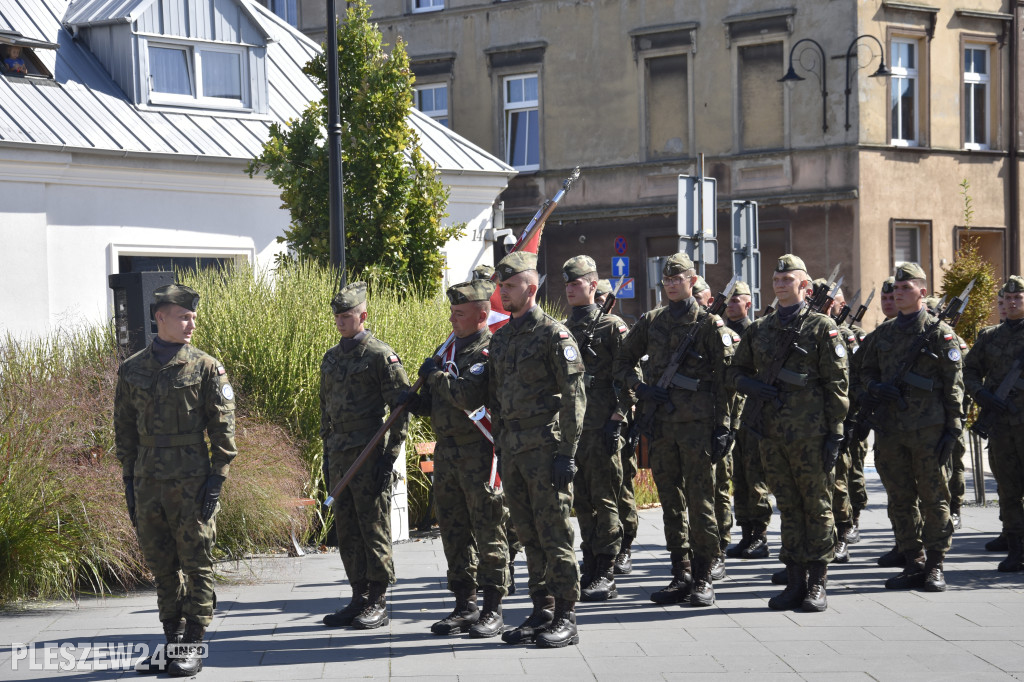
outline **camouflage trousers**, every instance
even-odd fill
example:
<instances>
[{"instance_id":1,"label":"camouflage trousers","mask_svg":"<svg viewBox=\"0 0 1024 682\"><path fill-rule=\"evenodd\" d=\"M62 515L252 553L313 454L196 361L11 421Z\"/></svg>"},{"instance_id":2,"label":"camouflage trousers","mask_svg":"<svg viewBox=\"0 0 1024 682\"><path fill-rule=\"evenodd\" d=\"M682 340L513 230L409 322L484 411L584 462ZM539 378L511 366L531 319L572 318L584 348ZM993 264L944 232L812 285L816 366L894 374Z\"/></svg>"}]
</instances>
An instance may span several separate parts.
<instances>
[{"instance_id":1,"label":"camouflage trousers","mask_svg":"<svg viewBox=\"0 0 1024 682\"><path fill-rule=\"evenodd\" d=\"M575 601L579 600L579 573L574 551L574 533L570 520L573 497L571 484L567 492L557 491L552 484L552 470L555 446L550 445L516 450L502 450L502 477L506 502L519 539L525 549L529 579L529 594L548 593L557 598Z\"/></svg>"},{"instance_id":2,"label":"camouflage trousers","mask_svg":"<svg viewBox=\"0 0 1024 682\"><path fill-rule=\"evenodd\" d=\"M662 506L666 547L671 552L692 550L692 555L709 559L720 554L720 542L717 519L715 515L715 468L708 453L713 425L703 422L678 422L662 421L655 424L655 436L650 446L651 470Z\"/></svg>"},{"instance_id":3,"label":"camouflage trousers","mask_svg":"<svg viewBox=\"0 0 1024 682\"><path fill-rule=\"evenodd\" d=\"M489 441L483 439L464 445L447 444L443 438L439 438L434 456L435 466L433 485L435 509L448 568L447 573L448 589L454 591L460 587L496 587L504 597L508 583L508 551L505 530L508 517L503 491L490 489L488 483L492 465L493 447Z\"/></svg>"},{"instance_id":4,"label":"camouflage trousers","mask_svg":"<svg viewBox=\"0 0 1024 682\"><path fill-rule=\"evenodd\" d=\"M740 428L732 450L733 464L732 479L736 521L740 526L768 526L773 512L769 496L770 492L766 482L763 462L759 452L757 440L752 438L748 430Z\"/></svg>"},{"instance_id":5,"label":"camouflage trousers","mask_svg":"<svg viewBox=\"0 0 1024 682\"><path fill-rule=\"evenodd\" d=\"M943 433L942 424L904 432L894 431L876 435L876 467L888 495L888 513L899 548L906 553L922 549L946 552L950 549L953 531L949 509L950 495L946 475L939 463L935 448Z\"/></svg>"},{"instance_id":6,"label":"camouflage trousers","mask_svg":"<svg viewBox=\"0 0 1024 682\"><path fill-rule=\"evenodd\" d=\"M835 485L832 502L834 522L837 526L841 525L847 526L852 524L853 509L849 490L850 486L850 474L852 458L849 452L844 450L839 456L836 462L834 471Z\"/></svg>"},{"instance_id":7,"label":"camouflage trousers","mask_svg":"<svg viewBox=\"0 0 1024 682\"><path fill-rule=\"evenodd\" d=\"M350 584L369 582L389 584L394 582L395 576L392 553L390 504L391 498L391 487L381 494L373 474L373 454L355 475L350 483L336 498L333 507L339 551ZM364 446L358 446L330 453L330 478L332 483L339 480L359 455Z\"/></svg>"},{"instance_id":8,"label":"camouflage trousers","mask_svg":"<svg viewBox=\"0 0 1024 682\"><path fill-rule=\"evenodd\" d=\"M621 547L623 529L618 516L618 494L622 485L622 469L617 446L612 450L602 429L587 429L581 433L576 452L576 461L578 468L573 484L573 501L580 529L581 549L594 555L617 555Z\"/></svg>"},{"instance_id":9,"label":"camouflage trousers","mask_svg":"<svg viewBox=\"0 0 1024 682\"><path fill-rule=\"evenodd\" d=\"M851 460L849 474L849 493L852 509L857 511L865 509L868 503L868 498L864 471L867 448L866 441L855 441L849 448Z\"/></svg>"},{"instance_id":10,"label":"camouflage trousers","mask_svg":"<svg viewBox=\"0 0 1024 682\"><path fill-rule=\"evenodd\" d=\"M952 464L949 474L949 484L951 499L950 503L951 509L959 510L963 505L966 489L964 456L967 449L966 444L966 440L968 433L965 429L961 434L952 454Z\"/></svg>"},{"instance_id":11,"label":"camouflage trousers","mask_svg":"<svg viewBox=\"0 0 1024 682\"><path fill-rule=\"evenodd\" d=\"M989 459L991 468L997 483L1000 515L1004 532L1011 534L1024 536L1024 432L1018 427L1009 427L1001 426L993 429L989 441Z\"/></svg>"},{"instance_id":12,"label":"camouflage trousers","mask_svg":"<svg viewBox=\"0 0 1024 682\"><path fill-rule=\"evenodd\" d=\"M200 519L206 476L175 479L135 478L137 535L144 558L155 579L160 620L178 620L182 617L206 627L211 624L216 598L214 583L213 559L211 552L216 540L216 514L205 525Z\"/></svg>"},{"instance_id":13,"label":"camouflage trousers","mask_svg":"<svg viewBox=\"0 0 1024 682\"><path fill-rule=\"evenodd\" d=\"M635 448L631 453L626 453L625 439L621 438L619 450L622 473L622 484L619 491L618 500L618 508L619 518L622 525L624 537L636 538L638 530L638 516L635 498L634 481L638 469L637 460L637 454Z\"/></svg>"},{"instance_id":14,"label":"camouflage trousers","mask_svg":"<svg viewBox=\"0 0 1024 682\"><path fill-rule=\"evenodd\" d=\"M505 526L505 531L510 559L511 562L511 557L520 553L523 551L523 546L519 539L515 526L511 519L511 513L509 513Z\"/></svg>"},{"instance_id":15,"label":"camouflage trousers","mask_svg":"<svg viewBox=\"0 0 1024 682\"><path fill-rule=\"evenodd\" d=\"M768 485L774 493L781 517L781 548L779 557L782 563L804 565L814 562L831 562L834 557L835 536L832 498L835 487L834 474L825 472L822 458L825 436L790 440L775 438L762 440L760 446Z\"/></svg>"},{"instance_id":16,"label":"camouflage trousers","mask_svg":"<svg viewBox=\"0 0 1024 682\"><path fill-rule=\"evenodd\" d=\"M731 492L731 481L733 476L734 464L733 456L730 452L722 460L718 462L715 468L715 512L721 544L728 545L731 540L731 531L733 523Z\"/></svg>"}]
</instances>

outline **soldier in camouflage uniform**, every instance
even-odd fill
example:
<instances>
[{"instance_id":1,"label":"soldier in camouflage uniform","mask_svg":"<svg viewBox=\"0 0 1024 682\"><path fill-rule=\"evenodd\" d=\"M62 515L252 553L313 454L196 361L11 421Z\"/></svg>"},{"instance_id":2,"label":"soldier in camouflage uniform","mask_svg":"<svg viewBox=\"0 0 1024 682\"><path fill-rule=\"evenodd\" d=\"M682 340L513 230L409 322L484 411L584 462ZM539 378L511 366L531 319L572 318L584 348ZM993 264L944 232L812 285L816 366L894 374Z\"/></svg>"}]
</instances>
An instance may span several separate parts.
<instances>
[{"instance_id":1,"label":"soldier in camouflage uniform","mask_svg":"<svg viewBox=\"0 0 1024 682\"><path fill-rule=\"evenodd\" d=\"M189 287L173 284L156 289L152 311L159 333L150 346L127 359L119 369L114 408L116 454L122 467L128 513L136 528L142 553L156 583L159 615L168 643L201 643L216 605L212 551L216 537L216 518L221 490L236 452L234 440L234 393L220 362L190 344L200 295ZM193 676L203 668L195 649L187 649L185 654L170 660L167 671L172 676ZM164 666L148 658L136 667L141 672L158 672ZM203 434L209 435L209 449Z\"/></svg>"},{"instance_id":2,"label":"soldier in camouflage uniform","mask_svg":"<svg viewBox=\"0 0 1024 682\"><path fill-rule=\"evenodd\" d=\"M949 515L950 493L944 469L949 467L962 426L961 406L963 398L960 349L952 329L941 321L929 333L926 353L918 353L904 377L897 377L898 368L905 361L915 340L937 321L925 308L924 299L927 293L925 272L917 263L905 263L896 268L894 298L899 314L895 319L885 322L875 330L862 350L862 380L868 391L868 399L876 401L885 418L874 423L876 438L876 466L888 495L888 510L898 544L906 558L905 571L885 582L888 589L908 589L921 586L927 591L945 591L946 585L942 571L944 554L950 549L953 530Z\"/></svg>"},{"instance_id":3,"label":"soldier in camouflage uniform","mask_svg":"<svg viewBox=\"0 0 1024 682\"><path fill-rule=\"evenodd\" d=\"M580 255L566 261L562 270L567 300L572 307L570 317L563 322L572 334L581 350L585 368L584 381L587 397L587 406L576 454L578 471L574 479L574 504L580 528L583 562L581 601L604 601L618 596L614 576L614 560L621 550L623 531L618 515L618 497L622 484L622 465L619 453L621 429L625 415L631 407L627 394L613 382L612 365L628 327L618 316L603 313L594 302L597 284L597 265L591 257Z\"/></svg>"},{"instance_id":4,"label":"soldier in camouflage uniform","mask_svg":"<svg viewBox=\"0 0 1024 682\"><path fill-rule=\"evenodd\" d=\"M864 469L867 452L867 441L848 438L846 445L850 457L849 480L849 496L852 509L851 523L845 535L846 543L852 545L860 541L859 520L861 512L867 507L868 499ZM857 408L855 401L857 394L853 388L857 383L857 375L859 368L860 346L868 334L861 328L852 322L848 325L853 337L848 339L851 345L850 364L850 381L851 413L855 413Z\"/></svg>"},{"instance_id":5,"label":"soldier in camouflage uniform","mask_svg":"<svg viewBox=\"0 0 1024 682\"><path fill-rule=\"evenodd\" d=\"M501 602L506 593L508 557L505 530L508 515L501 488L491 485L493 445L471 416L477 417L488 399L488 346L491 336L487 324L494 285L489 279L479 279L449 287L447 293L451 309L450 321L456 338L439 365L432 356L420 368L426 387L419 396L409 393L408 401L415 415L429 416L437 441L434 457L435 467L433 484L435 509L448 566L448 589L455 594L456 604L451 614L431 627L433 634L444 635L468 632L470 637L492 637L500 633L503 626ZM482 586L484 595L483 613L477 607L477 586Z\"/></svg>"},{"instance_id":6,"label":"soldier in camouflage uniform","mask_svg":"<svg viewBox=\"0 0 1024 682\"><path fill-rule=\"evenodd\" d=\"M1008 539L1006 533L1001 531L998 536L986 542L985 547L986 551L995 552L1007 552L1009 548ZM997 313L1000 324L1006 321L1005 306L1005 286L999 289L997 297ZM1000 520L1002 523L1002 515L1000 510ZM997 495L998 493L998 482L997 484ZM988 450L991 451L991 445ZM991 461L991 454L989 458Z\"/></svg>"},{"instance_id":7,"label":"soldier in camouflage uniform","mask_svg":"<svg viewBox=\"0 0 1024 682\"><path fill-rule=\"evenodd\" d=\"M321 366L320 400L325 480L329 491L332 481L339 481L383 424L386 409L398 407L400 394L411 386L400 359L393 349L365 328L367 313L365 282L355 282L344 287L331 301L336 326L341 336L340 342L325 353ZM403 411L377 447L377 451L355 475L351 482L337 497L333 505L339 551L353 592L351 601L345 608L324 617L323 622L330 627L352 626L357 629L371 629L387 624L386 591L395 578L391 542L390 508L394 466L407 433L408 413Z\"/></svg>"},{"instance_id":8,"label":"soldier in camouflage uniform","mask_svg":"<svg viewBox=\"0 0 1024 682\"><path fill-rule=\"evenodd\" d=\"M1001 289L1006 318L1004 322L983 329L966 359L964 370L965 387L983 411L981 417L988 426L989 460L996 480L1003 534L1006 538L1008 555L998 566L998 571L1013 572L1024 570L1024 428L1024 383L1020 370L1024 357L1024 278L1015 275L1010 277ZM1011 372L1017 377L1009 394L1002 398L997 395L998 388Z\"/></svg>"},{"instance_id":9,"label":"soldier in camouflage uniform","mask_svg":"<svg viewBox=\"0 0 1024 682\"><path fill-rule=\"evenodd\" d=\"M781 559L786 566L787 580L785 591L769 600L769 607L778 610L800 607L806 611L824 611L827 607L826 591L827 565L834 557L835 533L831 499L835 485L833 471L843 440L843 422L847 413L848 360L846 348L831 317L807 311L803 298L809 280L802 259L789 253L778 260L773 277L773 288L780 304L776 310L752 323L744 333L728 375L736 389L748 396L744 426L761 432L760 446L767 479L781 513L782 531ZM765 383L757 377L786 349L782 346L783 330L798 330L797 352L790 352L774 384ZM749 422L751 400L763 401L760 424Z\"/></svg>"},{"instance_id":10,"label":"soldier in camouflage uniform","mask_svg":"<svg viewBox=\"0 0 1024 682\"><path fill-rule=\"evenodd\" d=\"M655 409L650 446L652 472L662 505L667 549L671 559L672 581L667 587L651 595L651 600L662 604L688 601L691 606L708 606L715 603L710 564L721 550L715 508L715 467L730 447L730 394L723 386L723 370L733 354L733 334L717 316L710 316L695 300L691 291L696 281L693 263L685 253L678 253L665 260L662 282L670 305L646 313L628 333L615 364L615 375L640 398L640 414L650 405ZM661 377L678 345L693 331L695 339L668 388L658 386L650 377ZM643 355L649 355L649 364L642 378L637 367Z\"/></svg>"},{"instance_id":11,"label":"soldier in camouflage uniform","mask_svg":"<svg viewBox=\"0 0 1024 682\"><path fill-rule=\"evenodd\" d=\"M757 440L751 437L748 430L741 428L741 415L745 402L745 395L734 391L731 409L731 426L734 442L732 450L727 459L731 459L731 470L736 520L742 531L742 537L739 543L725 551L726 556L733 558L755 559L768 557L767 529L772 515L772 508ZM749 315L752 303L749 285L744 282L737 282L725 312L726 324L740 338L751 322Z\"/></svg>"},{"instance_id":12,"label":"soldier in camouflage uniform","mask_svg":"<svg viewBox=\"0 0 1024 682\"><path fill-rule=\"evenodd\" d=\"M489 403L496 452L499 458L508 507L526 552L530 594L534 609L522 625L502 635L506 643L517 643L534 637L539 647L561 647L579 642L574 605L579 597L579 575L573 548L574 535L570 520L576 450L586 407L586 396L583 384L584 364L571 333L560 323L545 314L536 301L539 278L536 253L515 252L505 257L497 266L503 306L512 318L493 335L490 345Z\"/></svg>"}]
</instances>

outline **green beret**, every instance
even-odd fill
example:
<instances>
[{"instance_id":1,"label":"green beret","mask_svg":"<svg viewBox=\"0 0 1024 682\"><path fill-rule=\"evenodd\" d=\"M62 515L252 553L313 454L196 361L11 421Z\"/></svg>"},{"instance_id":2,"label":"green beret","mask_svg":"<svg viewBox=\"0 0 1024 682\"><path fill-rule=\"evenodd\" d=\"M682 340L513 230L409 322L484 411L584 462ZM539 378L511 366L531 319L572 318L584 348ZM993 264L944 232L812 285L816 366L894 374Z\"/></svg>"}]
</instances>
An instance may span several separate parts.
<instances>
[{"instance_id":1,"label":"green beret","mask_svg":"<svg viewBox=\"0 0 1024 682\"><path fill-rule=\"evenodd\" d=\"M609 294L612 292L613 288L609 280L605 279L599 279L598 282L596 292L596 296L600 296Z\"/></svg>"},{"instance_id":2,"label":"green beret","mask_svg":"<svg viewBox=\"0 0 1024 682\"><path fill-rule=\"evenodd\" d=\"M1017 275L1011 275L1001 289L1000 291L1003 295L1007 293L1014 294L1024 292L1024 279Z\"/></svg>"},{"instance_id":3,"label":"green beret","mask_svg":"<svg viewBox=\"0 0 1024 682\"><path fill-rule=\"evenodd\" d=\"M692 289L692 293L696 294L704 291L710 289L709 285L707 283L704 278L698 275L697 280Z\"/></svg>"},{"instance_id":4,"label":"green beret","mask_svg":"<svg viewBox=\"0 0 1024 682\"><path fill-rule=\"evenodd\" d=\"M521 251L517 251L506 256L498 263L497 270L500 280L503 281L515 275L523 272L537 269L537 262L538 258L536 253Z\"/></svg>"},{"instance_id":5,"label":"green beret","mask_svg":"<svg viewBox=\"0 0 1024 682\"><path fill-rule=\"evenodd\" d=\"M737 281L730 296L745 295L751 295L751 291L749 285L742 281Z\"/></svg>"},{"instance_id":6,"label":"green beret","mask_svg":"<svg viewBox=\"0 0 1024 682\"><path fill-rule=\"evenodd\" d=\"M664 264L662 272L663 276L673 276L681 274L694 268L693 262L686 253L680 252L668 257Z\"/></svg>"},{"instance_id":7,"label":"green beret","mask_svg":"<svg viewBox=\"0 0 1024 682\"><path fill-rule=\"evenodd\" d=\"M779 258L775 271L775 272L808 271L804 262L800 257L791 254L786 254Z\"/></svg>"},{"instance_id":8,"label":"green beret","mask_svg":"<svg viewBox=\"0 0 1024 682\"><path fill-rule=\"evenodd\" d=\"M932 295L924 298L924 304L930 311L934 312L938 310L937 307L941 299L937 296Z\"/></svg>"},{"instance_id":9,"label":"green beret","mask_svg":"<svg viewBox=\"0 0 1024 682\"><path fill-rule=\"evenodd\" d=\"M366 301L366 294L367 286L365 282L354 282L349 284L340 290L331 301L331 306L334 313L337 314L344 312Z\"/></svg>"},{"instance_id":10,"label":"green beret","mask_svg":"<svg viewBox=\"0 0 1024 682\"><path fill-rule=\"evenodd\" d=\"M890 276L883 281L881 288L881 293L889 294L894 292L894 277Z\"/></svg>"},{"instance_id":11,"label":"green beret","mask_svg":"<svg viewBox=\"0 0 1024 682\"><path fill-rule=\"evenodd\" d=\"M199 294L193 288L178 284L171 284L157 288L154 292L154 309L165 304L175 304L194 312L196 311L200 298Z\"/></svg>"},{"instance_id":12,"label":"green beret","mask_svg":"<svg viewBox=\"0 0 1024 682\"><path fill-rule=\"evenodd\" d=\"M446 293L449 300L452 305L474 302L488 301L496 288L496 285L488 279L475 279L470 281L454 285L448 289Z\"/></svg>"},{"instance_id":13,"label":"green beret","mask_svg":"<svg viewBox=\"0 0 1024 682\"><path fill-rule=\"evenodd\" d=\"M901 282L916 279L926 280L927 276L919 264L911 262L905 262L895 269L895 281Z\"/></svg>"},{"instance_id":14,"label":"green beret","mask_svg":"<svg viewBox=\"0 0 1024 682\"><path fill-rule=\"evenodd\" d=\"M473 279L485 279L490 280L492 277L495 271L494 267L482 263L473 269Z\"/></svg>"},{"instance_id":15,"label":"green beret","mask_svg":"<svg viewBox=\"0 0 1024 682\"><path fill-rule=\"evenodd\" d=\"M597 274L597 267L595 262L591 257L584 255L580 255L569 259L564 264L562 270L563 278L565 282L574 281L591 273Z\"/></svg>"}]
</instances>

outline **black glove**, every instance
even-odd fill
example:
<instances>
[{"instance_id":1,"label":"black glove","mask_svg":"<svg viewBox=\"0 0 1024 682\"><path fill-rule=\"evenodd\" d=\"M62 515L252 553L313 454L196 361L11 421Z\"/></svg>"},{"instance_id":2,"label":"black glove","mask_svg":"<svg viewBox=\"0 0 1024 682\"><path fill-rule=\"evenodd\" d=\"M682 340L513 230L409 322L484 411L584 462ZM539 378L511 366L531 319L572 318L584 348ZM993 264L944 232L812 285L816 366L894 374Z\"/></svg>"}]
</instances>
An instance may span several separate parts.
<instances>
[{"instance_id":1,"label":"black glove","mask_svg":"<svg viewBox=\"0 0 1024 682\"><path fill-rule=\"evenodd\" d=\"M947 428L938 442L935 447L935 454L937 455L940 465L944 467L949 467L953 451L956 445L960 434L959 430Z\"/></svg>"},{"instance_id":2,"label":"black glove","mask_svg":"<svg viewBox=\"0 0 1024 682\"><path fill-rule=\"evenodd\" d=\"M843 436L836 434L830 434L826 439L824 446L822 455L824 470L827 473L833 471L840 454L844 440Z\"/></svg>"},{"instance_id":3,"label":"black glove","mask_svg":"<svg viewBox=\"0 0 1024 682\"><path fill-rule=\"evenodd\" d=\"M901 400L902 396L898 388L892 384L884 382L870 382L868 386L869 393L879 399L888 402Z\"/></svg>"},{"instance_id":4,"label":"black glove","mask_svg":"<svg viewBox=\"0 0 1024 682\"><path fill-rule=\"evenodd\" d=\"M220 496L225 477L218 475L210 475L208 478L204 487L204 499L201 511L201 519L203 523L209 522L215 512Z\"/></svg>"},{"instance_id":5,"label":"black glove","mask_svg":"<svg viewBox=\"0 0 1024 682\"><path fill-rule=\"evenodd\" d=\"M407 410L410 412L415 413L420 409L422 400L420 394L409 389L404 389L397 395L397 405L405 405Z\"/></svg>"},{"instance_id":6,"label":"black glove","mask_svg":"<svg viewBox=\"0 0 1024 682\"><path fill-rule=\"evenodd\" d=\"M617 449L623 423L621 420L609 419L606 423L602 430L610 453L614 453Z\"/></svg>"},{"instance_id":7,"label":"black glove","mask_svg":"<svg viewBox=\"0 0 1024 682\"><path fill-rule=\"evenodd\" d=\"M720 425L713 430L711 441L711 457L712 463L717 465L727 454L732 443L733 437L733 432L727 427Z\"/></svg>"},{"instance_id":8,"label":"black glove","mask_svg":"<svg viewBox=\"0 0 1024 682\"><path fill-rule=\"evenodd\" d=\"M394 461L391 457L383 452L377 456L373 466L372 477L376 484L377 494L382 494L387 491L391 484Z\"/></svg>"},{"instance_id":9,"label":"black glove","mask_svg":"<svg viewBox=\"0 0 1024 682\"><path fill-rule=\"evenodd\" d=\"M765 401L776 399L779 392L777 388L754 378L745 376L741 376L736 382L736 387L739 392L749 396L755 397Z\"/></svg>"},{"instance_id":10,"label":"black glove","mask_svg":"<svg viewBox=\"0 0 1024 682\"><path fill-rule=\"evenodd\" d=\"M418 375L425 380L430 374L440 369L435 358L432 356L425 359L418 370Z\"/></svg>"},{"instance_id":11,"label":"black glove","mask_svg":"<svg viewBox=\"0 0 1024 682\"><path fill-rule=\"evenodd\" d=\"M126 504L130 520L133 526L136 525L136 506L134 486L134 479L130 476L123 476L123 481L125 489L125 496Z\"/></svg>"},{"instance_id":12,"label":"black glove","mask_svg":"<svg viewBox=\"0 0 1024 682\"><path fill-rule=\"evenodd\" d=\"M567 491L569 486L572 482L577 469L573 457L562 455L555 455L552 467L552 483L556 489L563 491Z\"/></svg>"},{"instance_id":13,"label":"black glove","mask_svg":"<svg viewBox=\"0 0 1024 682\"><path fill-rule=\"evenodd\" d=\"M648 384L641 382L635 387L634 391L639 399L657 404L661 404L670 402L669 394L667 389L653 385Z\"/></svg>"},{"instance_id":14,"label":"black glove","mask_svg":"<svg viewBox=\"0 0 1024 682\"><path fill-rule=\"evenodd\" d=\"M981 389L975 396L976 402L982 407L998 412L1009 412L1009 404L1004 400L999 398L993 393L986 389Z\"/></svg>"}]
</instances>

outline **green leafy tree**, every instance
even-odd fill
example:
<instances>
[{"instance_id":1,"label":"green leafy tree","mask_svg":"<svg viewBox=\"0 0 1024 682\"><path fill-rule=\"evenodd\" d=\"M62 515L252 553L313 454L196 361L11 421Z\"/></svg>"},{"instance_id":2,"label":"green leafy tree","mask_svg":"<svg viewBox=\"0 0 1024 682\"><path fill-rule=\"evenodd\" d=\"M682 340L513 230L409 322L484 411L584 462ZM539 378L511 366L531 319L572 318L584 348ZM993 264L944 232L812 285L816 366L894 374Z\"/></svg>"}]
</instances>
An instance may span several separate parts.
<instances>
[{"instance_id":1,"label":"green leafy tree","mask_svg":"<svg viewBox=\"0 0 1024 682\"><path fill-rule=\"evenodd\" d=\"M365 0L349 0L345 21L338 26L340 116L341 120L347 268L355 275L382 281L411 281L428 293L438 289L444 264L440 248L450 239L461 235L463 226L444 226L441 221L447 216L448 190L443 186L433 165L423 155L417 138L406 119L412 102L412 77L404 44L400 39L389 55ZM327 265L330 256L328 154L325 138L328 118L326 57L320 53L303 68L325 95L318 101L311 102L300 118L283 125L273 124L261 154L248 165L250 177L261 171L281 189L283 207L290 211L291 224L278 241L287 244L295 254Z\"/></svg>"},{"instance_id":2,"label":"green leafy tree","mask_svg":"<svg viewBox=\"0 0 1024 682\"><path fill-rule=\"evenodd\" d=\"M973 344L979 330L986 325L993 309L998 289L998 284L992 264L985 260L979 252L978 237L970 231L973 218L972 200L969 193L970 186L968 180L964 179L960 185L964 203L964 218L965 232L961 237L959 247L954 255L953 261L944 271L942 282L942 294L949 300L961 293L968 283L974 280L975 284L971 292L968 304L955 329L958 335L969 344Z\"/></svg>"}]
</instances>

